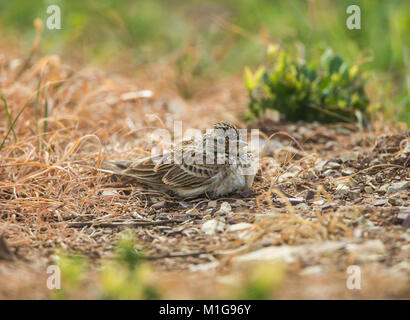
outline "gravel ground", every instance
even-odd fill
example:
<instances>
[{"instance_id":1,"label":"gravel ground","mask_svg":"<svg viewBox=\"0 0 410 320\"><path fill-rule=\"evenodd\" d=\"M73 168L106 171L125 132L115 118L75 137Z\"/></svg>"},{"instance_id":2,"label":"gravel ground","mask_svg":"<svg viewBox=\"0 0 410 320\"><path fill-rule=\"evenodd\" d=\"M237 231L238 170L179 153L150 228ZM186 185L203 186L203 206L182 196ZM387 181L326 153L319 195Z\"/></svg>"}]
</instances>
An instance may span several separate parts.
<instances>
[{"instance_id":1,"label":"gravel ground","mask_svg":"<svg viewBox=\"0 0 410 320\"><path fill-rule=\"evenodd\" d=\"M229 89L211 85L207 94L190 103L179 100L172 91L163 91L155 76L141 82L107 74L100 70L86 69L74 72L55 57L46 57L35 63L14 82L19 59L7 56L3 62L2 90L12 115L16 115L25 101L29 103L15 127L17 141L10 135L0 157L0 298L52 298L53 294L46 288L47 266L53 263L56 249L86 256L90 263L85 287L69 293L68 298L98 298L98 267L101 261L112 259L114 244L124 231L131 230L148 258L155 284L164 298L250 298L255 283L271 283L273 287L265 289L264 298L293 299L410 298L410 220L409 197L410 134L405 129L374 124L371 130L352 125L281 124L265 119L246 124L234 117L245 109L246 99L238 80L233 80ZM262 131L260 146L260 168L251 190L215 200L204 198L180 200L98 171L95 165L102 158L130 158L146 156L150 148L149 129L160 125L170 127L173 120L181 120L190 127L203 129L220 120L234 121L241 127L256 128ZM39 94L40 107L47 102L49 107L48 128L41 134L42 123L36 122L35 99L40 71L42 65L42 80L58 82ZM348 289L349 266L360 266L361 289ZM0 136L6 133L9 124L4 116L0 121Z\"/></svg>"}]
</instances>

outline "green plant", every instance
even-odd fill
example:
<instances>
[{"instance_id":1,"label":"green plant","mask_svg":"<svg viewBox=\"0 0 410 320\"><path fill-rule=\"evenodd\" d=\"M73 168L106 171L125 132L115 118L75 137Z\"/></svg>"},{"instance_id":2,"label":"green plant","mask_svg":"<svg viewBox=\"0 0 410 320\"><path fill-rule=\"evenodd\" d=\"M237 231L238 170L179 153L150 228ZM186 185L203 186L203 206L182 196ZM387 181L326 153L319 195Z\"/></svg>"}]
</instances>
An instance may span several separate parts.
<instances>
[{"instance_id":1,"label":"green plant","mask_svg":"<svg viewBox=\"0 0 410 320\"><path fill-rule=\"evenodd\" d=\"M112 259L104 259L97 268L93 267L92 263L83 257L78 255L69 255L61 251L56 253L56 262L61 271L61 289L53 291L53 298L58 299L69 299L74 297L83 296L90 298L103 299L158 299L162 296L154 281L154 275L151 266L147 262L141 249L136 244L135 236L130 232L125 232L118 241L115 246Z\"/></svg>"},{"instance_id":2,"label":"green plant","mask_svg":"<svg viewBox=\"0 0 410 320\"><path fill-rule=\"evenodd\" d=\"M25 109L29 104L29 102L26 103L20 110L17 115L11 123L10 122L11 117L9 112L6 99L2 96L2 98L1 98L4 104L6 112L9 122L9 128L0 145L0 151L2 150L5 144L10 133L11 132L13 132L15 134L14 127L21 114L22 114ZM15 139L17 139L17 136L15 135Z\"/></svg>"},{"instance_id":3,"label":"green plant","mask_svg":"<svg viewBox=\"0 0 410 320\"><path fill-rule=\"evenodd\" d=\"M52 297L59 300L66 299L70 296L71 293L80 290L82 284L86 277L87 267L85 259L81 256L77 255L69 255L61 251L58 251L55 256L55 261L60 269L61 273L61 289L59 289L52 291Z\"/></svg>"},{"instance_id":4,"label":"green plant","mask_svg":"<svg viewBox=\"0 0 410 320\"><path fill-rule=\"evenodd\" d=\"M279 263L262 263L260 264L250 265L242 282L239 287L235 287L235 292L231 293L235 298L243 300L255 300L272 299L284 281L286 273L285 266Z\"/></svg>"},{"instance_id":5,"label":"green plant","mask_svg":"<svg viewBox=\"0 0 410 320\"><path fill-rule=\"evenodd\" d=\"M153 283L153 273L149 264L146 263L141 248L137 247L135 238L132 233L126 232L117 243L114 254L115 260L102 264L102 269L100 273L100 281L102 289L101 297L104 299L159 299L161 295Z\"/></svg>"},{"instance_id":6,"label":"green plant","mask_svg":"<svg viewBox=\"0 0 410 320\"><path fill-rule=\"evenodd\" d=\"M321 56L320 61L313 60L309 64L292 60L285 51L280 51L277 47L269 46L268 53L273 62L271 68L260 68L253 74L249 69L245 69L245 78L246 86L250 96L249 113L248 118L258 117L264 114L267 109L274 109L278 111L289 121L297 121L301 120L310 122L317 121L326 123L343 121L352 122L360 115L365 117L368 113L367 108L369 102L364 89L365 80L358 64L350 66L339 56L328 50Z\"/></svg>"}]
</instances>

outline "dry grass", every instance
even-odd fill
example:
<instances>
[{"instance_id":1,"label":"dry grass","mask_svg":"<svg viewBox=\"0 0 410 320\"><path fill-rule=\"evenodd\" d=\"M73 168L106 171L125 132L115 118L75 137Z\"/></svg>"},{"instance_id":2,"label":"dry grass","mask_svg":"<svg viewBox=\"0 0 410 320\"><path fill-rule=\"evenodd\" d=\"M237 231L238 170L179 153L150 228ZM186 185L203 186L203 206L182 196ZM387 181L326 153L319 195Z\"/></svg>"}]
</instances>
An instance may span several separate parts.
<instances>
[{"instance_id":1,"label":"dry grass","mask_svg":"<svg viewBox=\"0 0 410 320\"><path fill-rule=\"evenodd\" d=\"M409 253L397 248L408 246L409 234L394 218L386 221L384 211L370 206L375 198L361 191L362 202L358 203L348 197L339 197L334 193L338 179L361 182L378 173L384 175L386 181L409 179L408 160L400 162L406 154L408 138L400 139L400 148L383 159L381 164L366 166L366 161L351 163L358 171L351 175L337 178L321 177L317 164L321 161L331 159L355 147L363 154L372 151L378 135L396 130L379 127L376 132L366 133L348 127L350 134L339 134L335 128L315 125L297 126L291 125L276 129L280 135L265 130L265 141L276 139L283 145L261 159L261 167L251 194L243 195L236 194L212 204L205 198L182 202L165 194L136 186L130 181L121 181L97 170L103 158L127 159L147 156L158 141L151 140L150 133L154 128L166 128L172 130L173 120L182 120L184 127L203 129L220 120L227 120L245 126L236 116L245 110L246 100L240 79L221 80L207 86L200 95L188 103L177 97L177 88L170 85L178 75L167 66L149 66L133 79L90 68L75 70L63 64L57 56L47 56L34 60L34 52L28 60L6 55L1 58L0 86L6 117L0 117L0 140L4 140L0 152L0 230L13 256L13 261L0 261L1 298L50 298L50 293L45 287L45 267L51 263L55 248L86 255L95 263L111 255L113 245L123 227L131 227L152 262L163 297L173 298L246 297L233 295L237 285L252 286L245 281L254 268L234 264L235 257L269 246L304 246L313 252L286 267L287 275L281 287L264 297L301 298L327 297L336 298L396 297L409 298L409 287L402 284L409 275L409 269L403 273L390 271L396 266L406 261ZM328 257L314 252L315 246L329 241L355 243L378 238L385 240L386 252L382 259L363 264L372 280L364 290L356 294L344 288L346 265L362 262L346 250L331 252ZM220 217L230 226L244 221L253 225L249 230L208 235L200 231L204 221ZM381 235L368 231L359 239L354 236L355 229L369 221L384 228ZM316 265L324 267L320 276L301 276L303 269ZM408 193L400 193L401 205L389 206L391 215L397 216L397 207L408 207ZM309 189L314 195L304 202L306 207L291 204L292 197L306 197ZM217 210L222 202L230 203L233 212L223 215ZM194 266L217 263L205 272L193 271ZM70 297L95 298L90 292L84 293L74 292ZM198 209L199 216L188 216L187 209ZM143 90L151 90L154 96L146 98ZM180 270L190 270L181 281ZM332 204L326 211L320 206L324 203ZM306 290L298 291L299 283L304 283ZM263 123L253 123L255 127L263 129Z\"/></svg>"}]
</instances>

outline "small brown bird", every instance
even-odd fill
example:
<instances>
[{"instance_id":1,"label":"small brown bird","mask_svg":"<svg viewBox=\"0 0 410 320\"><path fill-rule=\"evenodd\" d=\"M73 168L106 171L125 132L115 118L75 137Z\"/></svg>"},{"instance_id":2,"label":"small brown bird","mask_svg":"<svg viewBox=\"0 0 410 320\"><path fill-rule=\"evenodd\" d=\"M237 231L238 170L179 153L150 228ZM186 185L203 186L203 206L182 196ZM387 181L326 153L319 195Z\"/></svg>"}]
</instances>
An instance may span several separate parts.
<instances>
[{"instance_id":1,"label":"small brown bird","mask_svg":"<svg viewBox=\"0 0 410 320\"><path fill-rule=\"evenodd\" d=\"M251 188L256 172L256 162L252 154L248 149L248 143L240 139L239 131L235 126L226 122L216 123L212 131L203 135L198 139L193 139L183 142L181 146L173 149L161 155L152 156L134 161L103 161L102 166L103 171L118 175L126 176L134 178L140 183L162 191L170 191L183 198L188 198L206 194L212 198L219 197L236 191Z\"/></svg>"}]
</instances>

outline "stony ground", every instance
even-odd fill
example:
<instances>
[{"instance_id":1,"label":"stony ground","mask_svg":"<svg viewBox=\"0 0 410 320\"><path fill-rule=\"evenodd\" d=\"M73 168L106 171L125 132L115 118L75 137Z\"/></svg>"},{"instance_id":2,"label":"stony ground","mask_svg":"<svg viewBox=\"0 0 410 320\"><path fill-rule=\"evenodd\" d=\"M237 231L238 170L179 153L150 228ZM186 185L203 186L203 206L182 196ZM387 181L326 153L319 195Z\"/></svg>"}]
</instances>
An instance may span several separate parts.
<instances>
[{"instance_id":1,"label":"stony ground","mask_svg":"<svg viewBox=\"0 0 410 320\"><path fill-rule=\"evenodd\" d=\"M267 119L246 123L239 120L246 107L246 97L239 78L207 86L196 99L184 103L168 84L174 75L163 77L163 70L153 68L141 71L141 79L135 80L93 69L75 70L62 64L56 56L45 57L20 70L24 61L13 56L3 56L0 83L11 114L15 116L26 102L27 106L15 126L16 139L11 133L0 153L0 298L50 298L54 296L46 287L48 265L52 263L57 249L86 256L91 265L84 288L71 291L68 298L99 298L97 274L100 262L112 258L114 245L124 231L131 230L149 261L155 283L164 298L252 298L252 290L261 289L265 298L319 299L324 298L410 298L410 215L409 199L410 134L403 128L375 124L370 130L353 125L279 124ZM215 200L205 198L183 200L139 186L129 180L122 180L97 170L101 158L126 159L146 156L157 141L152 141L149 131L158 127L172 129L173 120L181 120L185 128L205 129L220 120L233 121L241 127L260 129L260 169L251 190ZM353 291L347 288L348 268L352 265L360 266L362 288ZM0 117L1 141L8 130L8 119ZM42 111L45 105L48 111L46 125Z\"/></svg>"}]
</instances>

